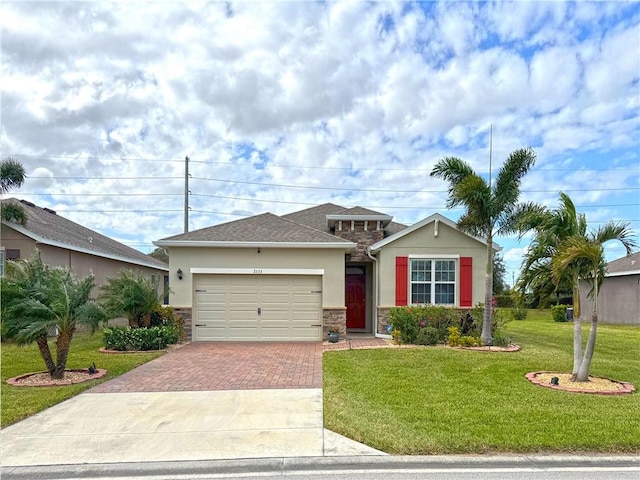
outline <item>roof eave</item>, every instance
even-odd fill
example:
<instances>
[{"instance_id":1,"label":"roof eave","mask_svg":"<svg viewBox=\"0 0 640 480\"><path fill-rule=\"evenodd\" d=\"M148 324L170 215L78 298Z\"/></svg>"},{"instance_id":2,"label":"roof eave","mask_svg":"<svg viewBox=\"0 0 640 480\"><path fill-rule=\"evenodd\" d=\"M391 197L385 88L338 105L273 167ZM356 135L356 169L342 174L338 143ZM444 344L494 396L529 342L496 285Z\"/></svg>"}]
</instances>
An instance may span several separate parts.
<instances>
[{"instance_id":1,"label":"roof eave","mask_svg":"<svg viewBox=\"0 0 640 480\"><path fill-rule=\"evenodd\" d=\"M35 241L37 243L70 250L81 253L137 265L169 272L169 266L164 267L140 260L90 249L85 248L70 244L49 239L36 234L18 224L3 221L2 223Z\"/></svg>"},{"instance_id":2,"label":"roof eave","mask_svg":"<svg viewBox=\"0 0 640 480\"><path fill-rule=\"evenodd\" d=\"M334 228L335 222L340 221L348 222L349 221L380 221L382 226L385 227L392 221L393 217L388 215L359 215L337 214L327 214L326 217L326 224L328 228Z\"/></svg>"},{"instance_id":3,"label":"roof eave","mask_svg":"<svg viewBox=\"0 0 640 480\"><path fill-rule=\"evenodd\" d=\"M285 248L300 249L336 249L351 250L358 245L352 242L265 242L213 241L183 240L157 240L152 243L160 247L206 247L229 248L272 248L281 249Z\"/></svg>"}]
</instances>

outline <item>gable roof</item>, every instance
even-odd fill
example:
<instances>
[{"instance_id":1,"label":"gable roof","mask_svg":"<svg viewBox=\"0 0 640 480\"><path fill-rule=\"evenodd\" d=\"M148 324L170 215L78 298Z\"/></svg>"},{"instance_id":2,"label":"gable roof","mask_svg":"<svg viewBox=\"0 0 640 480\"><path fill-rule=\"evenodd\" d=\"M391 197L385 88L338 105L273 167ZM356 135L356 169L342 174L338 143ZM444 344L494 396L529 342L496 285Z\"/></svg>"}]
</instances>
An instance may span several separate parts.
<instances>
[{"instance_id":1,"label":"gable roof","mask_svg":"<svg viewBox=\"0 0 640 480\"><path fill-rule=\"evenodd\" d=\"M159 246L218 246L241 247L278 246L284 247L311 248L315 247L326 248L340 248L349 249L356 247L354 243L316 229L270 213L262 214L209 227L165 238L153 243Z\"/></svg>"},{"instance_id":2,"label":"gable roof","mask_svg":"<svg viewBox=\"0 0 640 480\"><path fill-rule=\"evenodd\" d=\"M361 207L346 208L342 206L330 203L326 203L318 206L283 215L282 217L300 224L308 226L329 234L331 231L327 223L327 215L373 216L388 217L386 214ZM386 236L391 235L407 227L400 223L389 221L383 230ZM393 217L389 216L389 220Z\"/></svg>"},{"instance_id":3,"label":"gable roof","mask_svg":"<svg viewBox=\"0 0 640 480\"><path fill-rule=\"evenodd\" d=\"M305 225L327 233L331 230L327 227L326 216L330 214L337 214L345 210L344 207L330 203L326 203L321 205L286 214L281 217L293 221L299 224Z\"/></svg>"},{"instance_id":4,"label":"gable roof","mask_svg":"<svg viewBox=\"0 0 640 480\"><path fill-rule=\"evenodd\" d=\"M607 263L606 276L623 276L640 274L640 252L636 252L636 253L622 257Z\"/></svg>"},{"instance_id":5,"label":"gable roof","mask_svg":"<svg viewBox=\"0 0 640 480\"><path fill-rule=\"evenodd\" d=\"M34 240L39 243L137 265L168 271L168 265L161 261L65 218L59 215L54 210L38 207L32 203L11 198L1 202L19 204L25 212L27 220L25 226L12 222L1 221L8 227Z\"/></svg>"},{"instance_id":6,"label":"gable roof","mask_svg":"<svg viewBox=\"0 0 640 480\"><path fill-rule=\"evenodd\" d=\"M435 213L430 216L408 227L403 229L392 235L376 243L371 246L371 251L374 252L378 251L385 246L433 222L438 221L458 231L456 223L438 213ZM485 245L487 245L486 241L482 239L463 232L459 232ZM495 251L499 251L502 249L495 241L492 246Z\"/></svg>"}]
</instances>

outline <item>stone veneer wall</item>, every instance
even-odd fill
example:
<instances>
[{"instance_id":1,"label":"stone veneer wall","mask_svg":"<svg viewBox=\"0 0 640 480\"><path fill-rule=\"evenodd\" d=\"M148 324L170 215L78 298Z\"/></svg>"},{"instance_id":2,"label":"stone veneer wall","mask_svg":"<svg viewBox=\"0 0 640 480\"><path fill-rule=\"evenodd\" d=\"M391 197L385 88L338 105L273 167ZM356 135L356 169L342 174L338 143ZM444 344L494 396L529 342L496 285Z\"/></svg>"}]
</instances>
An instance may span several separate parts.
<instances>
[{"instance_id":1,"label":"stone veneer wall","mask_svg":"<svg viewBox=\"0 0 640 480\"><path fill-rule=\"evenodd\" d=\"M377 310L378 314L377 323L377 334L387 334L386 328L388 324L388 316L390 309L396 307L378 307ZM457 307L454 309L456 317L462 317L466 315L469 311L473 310L473 307Z\"/></svg>"},{"instance_id":2,"label":"stone veneer wall","mask_svg":"<svg viewBox=\"0 0 640 480\"><path fill-rule=\"evenodd\" d=\"M323 335L325 337L329 330L329 327L334 326L338 327L340 333L345 335L346 331L346 307L336 307L332 308L323 308Z\"/></svg>"},{"instance_id":3,"label":"stone veneer wall","mask_svg":"<svg viewBox=\"0 0 640 480\"><path fill-rule=\"evenodd\" d=\"M184 319L185 341L192 341L192 307L173 307L174 316L180 316Z\"/></svg>"},{"instance_id":4,"label":"stone veneer wall","mask_svg":"<svg viewBox=\"0 0 640 480\"><path fill-rule=\"evenodd\" d=\"M343 221L343 230L336 228L332 233L336 236L353 242L357 244L356 248L349 254L346 255L346 261L355 262L371 262L371 260L366 254L366 248L384 239L384 232L382 229L378 230L374 229L377 223L373 221L369 221L367 225L368 229L364 230L364 221L354 221L354 230L351 230L351 221Z\"/></svg>"}]
</instances>

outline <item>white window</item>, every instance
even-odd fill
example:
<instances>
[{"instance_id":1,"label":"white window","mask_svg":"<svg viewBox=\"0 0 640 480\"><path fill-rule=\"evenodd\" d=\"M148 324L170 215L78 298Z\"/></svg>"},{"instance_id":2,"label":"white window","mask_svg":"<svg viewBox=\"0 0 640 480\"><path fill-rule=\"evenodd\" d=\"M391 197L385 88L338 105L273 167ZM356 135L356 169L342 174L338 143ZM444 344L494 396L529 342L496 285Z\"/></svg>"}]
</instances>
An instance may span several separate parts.
<instances>
[{"instance_id":1,"label":"white window","mask_svg":"<svg viewBox=\"0 0 640 480\"><path fill-rule=\"evenodd\" d=\"M3 246L1 249L0 247L0 278L3 277L4 277L5 265L5 250Z\"/></svg>"},{"instance_id":2,"label":"white window","mask_svg":"<svg viewBox=\"0 0 640 480\"><path fill-rule=\"evenodd\" d=\"M447 259L412 259L410 263L410 304L435 304L454 305L456 296L456 261Z\"/></svg>"}]
</instances>

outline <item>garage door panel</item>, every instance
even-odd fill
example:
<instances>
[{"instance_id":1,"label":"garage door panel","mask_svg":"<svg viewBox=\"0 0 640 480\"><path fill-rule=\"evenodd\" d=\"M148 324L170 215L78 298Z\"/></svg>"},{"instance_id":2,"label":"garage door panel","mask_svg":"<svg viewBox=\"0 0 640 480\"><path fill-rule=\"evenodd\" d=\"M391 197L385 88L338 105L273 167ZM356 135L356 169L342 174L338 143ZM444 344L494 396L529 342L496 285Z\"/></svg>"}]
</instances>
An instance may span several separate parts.
<instances>
[{"instance_id":1,"label":"garage door panel","mask_svg":"<svg viewBox=\"0 0 640 480\"><path fill-rule=\"evenodd\" d=\"M224 326L210 327L196 327L198 336L197 339L201 341L218 341L226 339L226 329Z\"/></svg>"},{"instance_id":2,"label":"garage door panel","mask_svg":"<svg viewBox=\"0 0 640 480\"><path fill-rule=\"evenodd\" d=\"M244 325L246 326L238 325L229 325L229 338L236 340L255 340L258 336L258 327L254 326Z\"/></svg>"},{"instance_id":3,"label":"garage door panel","mask_svg":"<svg viewBox=\"0 0 640 480\"><path fill-rule=\"evenodd\" d=\"M225 310L200 310L198 316L198 323L211 322L225 322L226 318Z\"/></svg>"},{"instance_id":4,"label":"garage door panel","mask_svg":"<svg viewBox=\"0 0 640 480\"><path fill-rule=\"evenodd\" d=\"M321 289L322 278L318 276L292 275L196 275L195 279L194 340L321 340L321 326L312 326L322 324Z\"/></svg>"}]
</instances>

